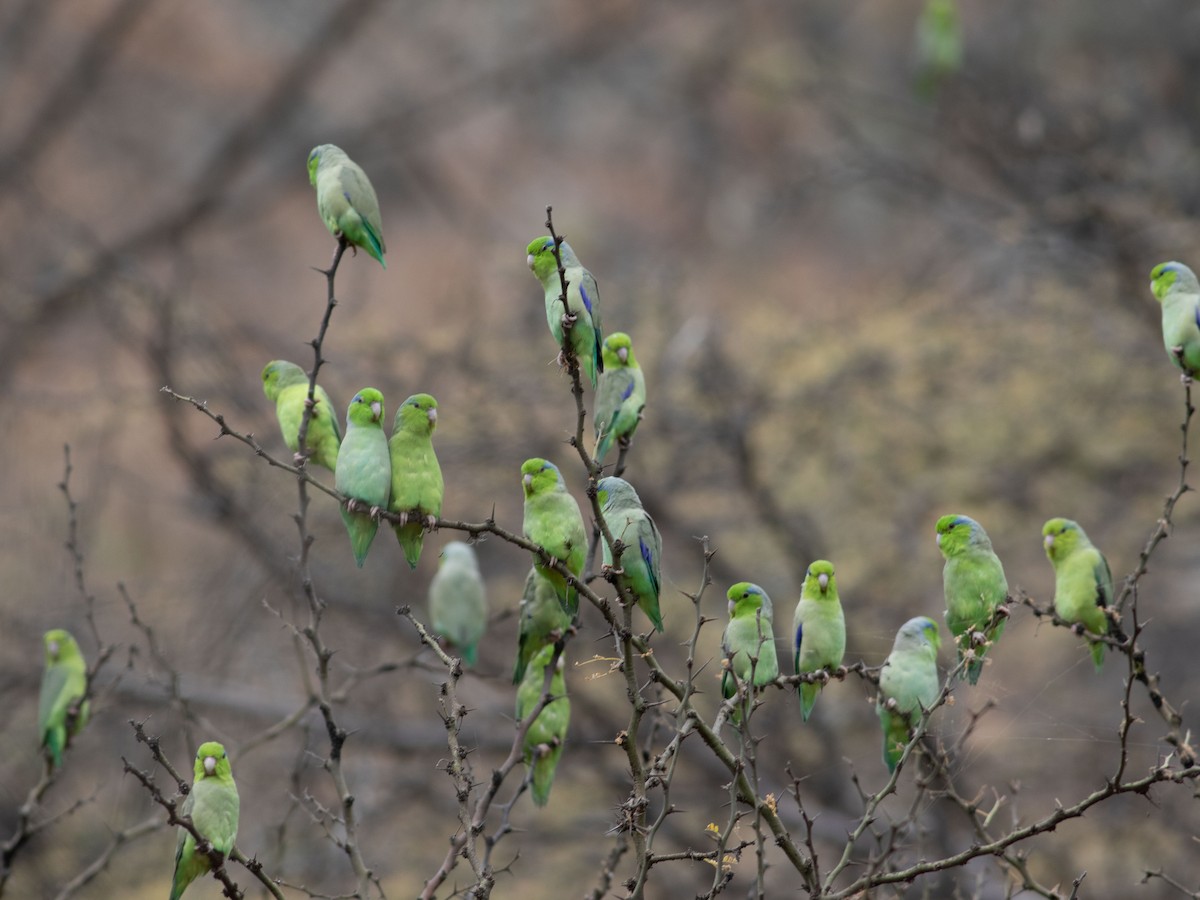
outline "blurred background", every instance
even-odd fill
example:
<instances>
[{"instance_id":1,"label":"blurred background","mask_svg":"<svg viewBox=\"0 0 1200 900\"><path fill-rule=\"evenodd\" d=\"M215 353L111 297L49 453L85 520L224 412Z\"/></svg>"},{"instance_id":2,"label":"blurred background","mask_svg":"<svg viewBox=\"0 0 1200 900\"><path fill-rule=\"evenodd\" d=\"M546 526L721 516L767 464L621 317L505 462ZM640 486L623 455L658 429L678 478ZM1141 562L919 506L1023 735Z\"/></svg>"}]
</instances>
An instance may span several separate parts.
<instances>
[{"instance_id":1,"label":"blurred background","mask_svg":"<svg viewBox=\"0 0 1200 900\"><path fill-rule=\"evenodd\" d=\"M772 595L782 639L808 562L834 560L849 625L847 659L880 664L903 620L944 609L934 521L948 511L972 515L988 528L1012 585L1047 603L1054 589L1039 530L1052 515L1078 519L1123 579L1178 481L1183 388L1164 351L1148 270L1167 258L1196 264L1200 194L1200 9L1187 0L962 1L959 23L922 30L923 1L382 3L377 0L150 3L145 0L13 0L0 9L0 424L12 439L0 496L0 694L9 724L0 735L0 841L41 768L35 725L43 630L67 626L96 654L68 553L62 445L71 444L81 547L101 638L120 647L101 675L93 722L74 744L42 814L88 801L20 851L10 896L53 897L123 829L157 814L120 759L152 765L126 722L145 718L179 768L212 736L229 746L244 806L238 845L288 882L333 895L353 888L348 864L296 798L336 799L318 760L329 748L316 712L268 743L250 741L305 704L306 688L286 623L306 617L296 581L296 484L159 387L196 397L287 459L259 372L274 357L310 366L334 242L319 220L304 164L312 145L335 142L368 171L382 206L388 270L363 255L343 260L321 381L341 411L362 386L381 388L389 410L418 390L437 395L446 517L521 527L520 463L533 455L556 460L581 501L586 478L568 445L575 410L523 247L544 230L545 207L600 283L606 331L630 331L650 392L626 472L665 535L666 633L653 641L667 669L681 674L702 568L699 534L717 548L699 645L701 707L715 712L725 588L748 578ZM441 862L458 821L436 701L443 675L394 608L423 603L447 530L430 536L415 573L385 530L363 569L355 569L335 504L315 496L313 568L337 678L394 662L395 669L361 681L337 708L365 857L391 896L413 896ZM963 688L934 724L950 740L991 701L960 755L963 781L1022 822L1095 791L1115 769L1123 669L1115 657L1096 675L1082 641L1017 609L977 688ZM498 854L497 896L579 897L594 884L628 788L624 753L611 742L627 720L623 683L587 657L613 655L597 614L586 609L566 674L575 707L569 741L547 809L520 802ZM869 687L855 678L829 686L804 726L794 697L772 691L761 714L760 781L797 837L803 833L785 766L795 772L828 867L861 809L851 772L871 791L886 781ZM1113 800L1024 847L1036 879L1066 886L1086 870L1081 897L1172 896L1161 880L1139 885L1147 868L1198 884L1196 807L1186 787ZM1200 507L1187 495L1140 591L1149 666L1176 707L1195 696ZM476 773L484 779L510 745L517 604L529 557L495 539L478 546L494 619L477 668L461 685ZM726 772L696 740L686 741L660 849L709 848L705 825L727 820ZM167 890L176 835L163 826L124 846L78 896L158 897ZM985 859L910 888L911 896L1006 896L1006 871ZM973 840L959 811L924 808L910 856L955 853ZM1135 687L1132 773L1165 754L1162 722ZM712 882L710 865L676 862L653 872L649 897L691 896ZM796 876L771 847L770 895L795 892ZM120 583L159 643L157 658L132 620ZM736 866L735 895L754 882L753 853ZM907 788L885 806L885 818L904 818ZM188 895L217 897L209 879Z\"/></svg>"}]
</instances>

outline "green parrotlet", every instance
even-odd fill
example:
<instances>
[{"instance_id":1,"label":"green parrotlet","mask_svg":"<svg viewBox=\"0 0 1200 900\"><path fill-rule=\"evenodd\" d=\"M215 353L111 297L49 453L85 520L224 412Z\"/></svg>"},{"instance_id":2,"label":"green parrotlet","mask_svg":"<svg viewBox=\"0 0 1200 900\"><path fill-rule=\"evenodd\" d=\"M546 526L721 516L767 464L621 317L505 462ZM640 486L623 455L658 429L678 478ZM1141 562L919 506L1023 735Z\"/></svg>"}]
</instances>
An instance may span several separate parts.
<instances>
[{"instance_id":1,"label":"green parrotlet","mask_svg":"<svg viewBox=\"0 0 1200 900\"><path fill-rule=\"evenodd\" d=\"M474 549L468 543L456 541L447 544L442 550L438 569L429 587L428 603L433 630L461 651L463 662L472 667L477 663L477 647L485 631L487 623L487 606L485 588Z\"/></svg>"},{"instance_id":2,"label":"green parrotlet","mask_svg":"<svg viewBox=\"0 0 1200 900\"><path fill-rule=\"evenodd\" d=\"M1158 264L1151 270L1151 290L1162 306L1162 326L1164 346L1170 359L1183 373L1185 377L1192 378L1200 374L1200 283L1192 269L1181 263L1172 261Z\"/></svg>"},{"instance_id":3,"label":"green parrotlet","mask_svg":"<svg viewBox=\"0 0 1200 900\"><path fill-rule=\"evenodd\" d=\"M537 806L547 805L556 769L564 748L570 719L570 702L567 696L564 675L564 657L559 655L549 686L549 693L553 699L543 708L526 733L523 743L523 756L526 766L531 768L531 788L534 801ZM517 693L516 719L522 721L531 714L542 698L545 672L554 654L554 645L544 647L534 655L524 675Z\"/></svg>"},{"instance_id":4,"label":"green parrotlet","mask_svg":"<svg viewBox=\"0 0 1200 900\"><path fill-rule=\"evenodd\" d=\"M956 641L960 663L968 649L973 649L973 658L965 669L970 684L976 684L983 668L983 656L1004 631L1006 619L1001 617L984 632L996 609L1007 599L1008 586L1003 567L986 532L978 522L964 515L953 514L940 517L935 526L937 544L945 560L943 579L947 624ZM976 646L976 634L982 635L983 643Z\"/></svg>"},{"instance_id":5,"label":"green parrotlet","mask_svg":"<svg viewBox=\"0 0 1200 900\"><path fill-rule=\"evenodd\" d=\"M663 632L663 621L660 609L662 540L658 529L651 516L645 511L633 486L627 480L609 475L597 482L597 498L613 539L625 545L620 562L626 583L641 608L657 631ZM603 565L613 566L613 551L602 538Z\"/></svg>"},{"instance_id":6,"label":"green parrotlet","mask_svg":"<svg viewBox=\"0 0 1200 900\"><path fill-rule=\"evenodd\" d=\"M894 772L912 735L912 731L924 710L930 709L938 697L939 683L936 660L940 642L940 633L937 622L923 616L911 619L902 626L895 639L893 647L880 672L879 692L876 706L883 732L883 759L890 772Z\"/></svg>"},{"instance_id":7,"label":"green parrotlet","mask_svg":"<svg viewBox=\"0 0 1200 900\"><path fill-rule=\"evenodd\" d=\"M358 566L362 567L378 528L378 510L387 510L391 486L391 471L388 441L383 431L384 400L381 392L373 388L364 388L355 395L348 408L346 434L340 446L335 475L335 489L350 499L342 508L341 514L350 538L353 553Z\"/></svg>"},{"instance_id":8,"label":"green parrotlet","mask_svg":"<svg viewBox=\"0 0 1200 900\"><path fill-rule=\"evenodd\" d=\"M794 673L799 674L835 669L841 665L844 656L846 639L844 616L839 596L833 563L825 560L816 560L808 566L800 598L796 606L793 619ZM801 683L798 692L803 719L808 720L823 684L818 683Z\"/></svg>"},{"instance_id":9,"label":"green parrotlet","mask_svg":"<svg viewBox=\"0 0 1200 900\"><path fill-rule=\"evenodd\" d=\"M299 449L298 437L308 396L309 377L299 365L283 360L274 360L265 366L262 372L263 389L268 400L275 403L277 416L286 446L296 454ZM314 405L306 437L306 448L313 463L335 472L341 435L336 412L325 390L318 383L314 390Z\"/></svg>"},{"instance_id":10,"label":"green parrotlet","mask_svg":"<svg viewBox=\"0 0 1200 900\"><path fill-rule=\"evenodd\" d=\"M594 277L581 263L568 243L562 240L559 245L559 253L568 285L566 294L569 311L575 318L570 330L570 344L581 368L595 389L599 373L605 369L601 351L603 341L599 291ZM549 328L558 346L563 347L563 323L562 284L554 254L554 241L549 235L533 239L527 246L527 263L543 287L546 311Z\"/></svg>"},{"instance_id":11,"label":"green parrotlet","mask_svg":"<svg viewBox=\"0 0 1200 900\"><path fill-rule=\"evenodd\" d=\"M44 668L39 700L38 731L42 745L54 768L61 767L63 751L72 737L81 731L89 718L90 704L86 699L87 685L86 664L76 640L64 629L51 629L44 634Z\"/></svg>"},{"instance_id":12,"label":"green parrotlet","mask_svg":"<svg viewBox=\"0 0 1200 900\"><path fill-rule=\"evenodd\" d=\"M353 248L361 247L386 269L385 252L379 205L375 191L362 168L351 160L341 149L332 144L324 144L313 148L308 157L307 166L311 184L315 187L319 212L328 229L335 237L342 238Z\"/></svg>"},{"instance_id":13,"label":"green parrotlet","mask_svg":"<svg viewBox=\"0 0 1200 900\"><path fill-rule=\"evenodd\" d=\"M219 742L207 742L200 745L195 760L193 785L183 804L181 812L190 818L198 833L226 858L232 850L237 832L240 806L238 792L224 747ZM182 826L179 830L170 900L178 900L190 883L199 876L212 870L209 855L197 851L195 838Z\"/></svg>"},{"instance_id":14,"label":"green parrotlet","mask_svg":"<svg viewBox=\"0 0 1200 900\"><path fill-rule=\"evenodd\" d=\"M721 684L722 694L725 698L733 697L737 691L737 684L749 682L753 670L753 685L755 689L777 678L779 671L774 640L771 603L765 591L757 585L747 582L740 582L730 587L727 592L729 619L722 638L722 650L730 665L723 672ZM731 719L736 725L740 720L740 710L735 708Z\"/></svg>"},{"instance_id":15,"label":"green parrotlet","mask_svg":"<svg viewBox=\"0 0 1200 900\"><path fill-rule=\"evenodd\" d=\"M633 435L641 419L646 402L646 388L644 374L635 357L629 335L623 332L616 332L605 338L602 347L603 370L594 401L594 422L596 441L593 457L601 464L614 444L622 440L628 441Z\"/></svg>"},{"instance_id":16,"label":"green parrotlet","mask_svg":"<svg viewBox=\"0 0 1200 900\"><path fill-rule=\"evenodd\" d=\"M572 623L572 616L563 607L553 583L538 572L537 567L531 567L526 579L519 607L519 628L517 657L514 665L513 684L520 683L533 656L544 647L553 644L564 636Z\"/></svg>"},{"instance_id":17,"label":"green parrotlet","mask_svg":"<svg viewBox=\"0 0 1200 900\"><path fill-rule=\"evenodd\" d=\"M521 468L524 503L523 533L526 538L543 548L550 557L563 563L576 578L582 575L587 550L588 540L581 512L577 502L567 489L558 468L552 463L542 458L532 458L525 461ZM538 571L554 585L556 593L565 610L573 617L578 609L578 595L576 589L570 586L562 574L535 555L534 564Z\"/></svg>"},{"instance_id":18,"label":"green parrotlet","mask_svg":"<svg viewBox=\"0 0 1200 900\"><path fill-rule=\"evenodd\" d=\"M1095 634L1106 635L1109 631L1108 609L1112 604L1114 595L1111 571L1105 558L1089 539L1081 527L1074 521L1062 518L1053 518L1046 522L1042 532L1045 551L1055 571L1055 586L1054 605L1056 613L1065 621L1079 624ZM1096 670L1100 671L1104 661L1105 643L1091 640L1091 652Z\"/></svg>"},{"instance_id":19,"label":"green parrotlet","mask_svg":"<svg viewBox=\"0 0 1200 900\"><path fill-rule=\"evenodd\" d=\"M438 404L431 395L422 393L409 396L397 410L389 446L391 465L391 495L389 509L405 520L405 524L393 526L409 566L415 570L421 554L425 527L433 528L442 510L444 487L442 472L432 444L432 436L438 421Z\"/></svg>"}]
</instances>

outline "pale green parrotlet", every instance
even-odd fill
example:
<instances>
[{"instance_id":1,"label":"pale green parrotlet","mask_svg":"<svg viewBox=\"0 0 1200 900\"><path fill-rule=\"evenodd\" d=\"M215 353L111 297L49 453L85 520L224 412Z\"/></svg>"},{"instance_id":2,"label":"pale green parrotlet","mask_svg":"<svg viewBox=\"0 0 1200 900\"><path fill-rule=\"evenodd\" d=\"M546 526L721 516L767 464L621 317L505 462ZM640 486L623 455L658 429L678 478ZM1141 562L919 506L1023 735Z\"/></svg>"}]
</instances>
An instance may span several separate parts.
<instances>
[{"instance_id":1,"label":"pale green parrotlet","mask_svg":"<svg viewBox=\"0 0 1200 900\"><path fill-rule=\"evenodd\" d=\"M346 241L351 247L363 249L386 269L385 252L379 205L375 191L363 169L334 144L324 144L313 148L308 157L307 166L311 184L315 187L319 213L331 234Z\"/></svg>"},{"instance_id":2,"label":"pale green parrotlet","mask_svg":"<svg viewBox=\"0 0 1200 900\"><path fill-rule=\"evenodd\" d=\"M594 401L594 418L596 442L593 457L601 464L614 443L631 439L641 419L646 402L646 386L643 372L635 357L629 335L623 332L616 332L605 338L602 347L603 370Z\"/></svg>"},{"instance_id":3,"label":"pale green parrotlet","mask_svg":"<svg viewBox=\"0 0 1200 900\"><path fill-rule=\"evenodd\" d=\"M1043 542L1046 553L1055 571L1054 608L1059 617L1068 622L1079 624L1092 633L1104 635L1109 632L1108 610L1113 600L1113 584L1111 572L1107 561L1076 522L1062 518L1052 518L1043 527ZM1091 641L1091 652L1096 670L1101 670L1104 661L1105 644L1099 641Z\"/></svg>"},{"instance_id":4,"label":"pale green parrotlet","mask_svg":"<svg viewBox=\"0 0 1200 900\"><path fill-rule=\"evenodd\" d=\"M1158 264L1151 270L1151 290L1162 306L1162 325L1164 346L1170 359L1188 378L1200 375L1200 283L1192 269L1181 263L1172 261Z\"/></svg>"},{"instance_id":5,"label":"pale green parrotlet","mask_svg":"<svg viewBox=\"0 0 1200 900\"><path fill-rule=\"evenodd\" d=\"M598 287L593 276L581 263L568 243L562 240L559 245L559 254L568 284L567 301L570 312L576 318L570 329L571 346L582 370L595 389L599 373L605 369L601 351L603 338ZM550 330L560 349L563 344L563 322L562 285L554 252L554 240L549 235L532 240L527 247L527 263L543 287L547 318Z\"/></svg>"},{"instance_id":6,"label":"pale green parrotlet","mask_svg":"<svg viewBox=\"0 0 1200 900\"><path fill-rule=\"evenodd\" d=\"M276 405L276 413L286 446L296 454L299 449L298 437L308 396L309 376L296 364L282 360L274 360L266 365L261 373L265 396ZM306 447L313 462L335 472L341 434L336 412L325 390L318 383L314 390L314 405L306 437Z\"/></svg>"},{"instance_id":7,"label":"pale green parrotlet","mask_svg":"<svg viewBox=\"0 0 1200 900\"><path fill-rule=\"evenodd\" d=\"M524 462L521 469L524 503L523 533L526 538L544 549L552 559L562 562L571 573L578 577L582 575L587 550L588 540L581 512L577 502L567 489L558 468L552 463L542 458L531 458ZM535 553L534 564L540 574L551 582L564 609L573 617L578 611L578 593L554 567L545 564Z\"/></svg>"},{"instance_id":8,"label":"pale green parrotlet","mask_svg":"<svg viewBox=\"0 0 1200 900\"><path fill-rule=\"evenodd\" d=\"M348 408L346 434L340 446L335 475L335 489L349 499L341 511L357 565L362 566L378 528L378 511L387 509L391 486L391 471L388 441L383 430L384 400L381 392L373 388L364 388L355 395Z\"/></svg>"},{"instance_id":9,"label":"pale green parrotlet","mask_svg":"<svg viewBox=\"0 0 1200 900\"><path fill-rule=\"evenodd\" d=\"M844 616L839 596L833 563L825 560L816 560L808 567L802 588L801 597L796 606L793 619L794 673L799 674L835 669L841 665L844 656L846 639ZM798 692L803 719L808 720L823 684L817 683L801 683Z\"/></svg>"},{"instance_id":10,"label":"pale green parrotlet","mask_svg":"<svg viewBox=\"0 0 1200 900\"><path fill-rule=\"evenodd\" d=\"M776 679L779 673L771 613L772 607L765 591L757 585L747 582L740 582L730 587L727 592L729 619L722 638L723 653L729 663L722 675L721 687L723 696L728 699L736 694L738 685L748 683L753 672L753 687L757 688ZM740 720L740 711L736 707L731 718L735 724Z\"/></svg>"},{"instance_id":11,"label":"pale green parrotlet","mask_svg":"<svg viewBox=\"0 0 1200 900\"><path fill-rule=\"evenodd\" d=\"M44 634L44 668L39 700L38 731L41 743L54 768L61 767L63 751L72 737L80 732L88 720L91 704L86 700L87 686L86 664L76 640L64 629L51 629Z\"/></svg>"},{"instance_id":12,"label":"pale green parrotlet","mask_svg":"<svg viewBox=\"0 0 1200 900\"><path fill-rule=\"evenodd\" d=\"M182 806L182 814L189 816L197 832L225 857L232 851L237 832L239 815L239 796L224 747L219 742L207 742L200 745L195 760L193 785ZM195 838L187 829L180 827L175 858L175 865L170 900L178 900L190 883L199 876L212 870L209 855L197 851Z\"/></svg>"},{"instance_id":13,"label":"pale green parrotlet","mask_svg":"<svg viewBox=\"0 0 1200 900\"><path fill-rule=\"evenodd\" d=\"M656 630L662 633L663 623L660 608L662 542L660 533L651 516L645 511L633 486L621 477L609 476L597 482L597 499L613 539L626 545L621 556L620 567L624 572L625 583ZM613 553L607 541L602 540L604 567L613 566Z\"/></svg>"},{"instance_id":14,"label":"pale green parrotlet","mask_svg":"<svg viewBox=\"0 0 1200 900\"><path fill-rule=\"evenodd\" d=\"M537 567L531 567L526 579L519 607L519 623L518 652L514 667L513 684L520 683L533 656L544 647L553 644L564 636L572 624L572 616L563 608L553 584L538 572Z\"/></svg>"},{"instance_id":15,"label":"pale green parrotlet","mask_svg":"<svg viewBox=\"0 0 1200 900\"><path fill-rule=\"evenodd\" d=\"M454 541L447 544L442 550L438 569L429 587L428 602L433 630L461 651L463 662L472 667L477 663L477 647L485 631L487 622L487 603L484 583L474 549L465 542Z\"/></svg>"},{"instance_id":16,"label":"pale green parrotlet","mask_svg":"<svg viewBox=\"0 0 1200 900\"><path fill-rule=\"evenodd\" d=\"M570 702L567 696L564 675L564 657L559 654L549 685L549 694L553 699L545 706L526 732L523 743L523 756L526 766L531 768L531 788L534 801L538 807L547 804L557 765L564 749L570 718ZM542 698L546 669L550 664L554 655L554 644L544 647L535 654L526 670L517 693L516 719L522 721L531 714Z\"/></svg>"},{"instance_id":17,"label":"pale green parrotlet","mask_svg":"<svg viewBox=\"0 0 1200 900\"><path fill-rule=\"evenodd\" d=\"M889 771L894 772L912 735L913 730L924 711L932 707L939 693L939 680L936 662L940 641L939 626L932 619L923 616L911 619L903 625L896 636L892 650L881 667L877 710L883 733L883 759Z\"/></svg>"},{"instance_id":18,"label":"pale green parrotlet","mask_svg":"<svg viewBox=\"0 0 1200 900\"><path fill-rule=\"evenodd\" d=\"M983 657L989 647L1003 632L1007 620L1002 616L984 633L996 610L1007 598L1008 586L1003 567L983 527L976 521L964 515L952 514L943 516L936 523L936 542L945 560L943 579L947 624L957 643L960 663L968 648L973 648L973 659L967 664L966 673L970 684L976 684L983 668ZM976 634L982 634L983 642L976 647Z\"/></svg>"},{"instance_id":19,"label":"pale green parrotlet","mask_svg":"<svg viewBox=\"0 0 1200 900\"><path fill-rule=\"evenodd\" d=\"M433 528L442 510L444 487L442 472L432 444L432 435L437 425L438 405L431 395L422 393L409 396L397 410L389 446L391 462L391 495L389 509L406 521L393 527L409 566L415 569L420 557L425 527Z\"/></svg>"}]
</instances>

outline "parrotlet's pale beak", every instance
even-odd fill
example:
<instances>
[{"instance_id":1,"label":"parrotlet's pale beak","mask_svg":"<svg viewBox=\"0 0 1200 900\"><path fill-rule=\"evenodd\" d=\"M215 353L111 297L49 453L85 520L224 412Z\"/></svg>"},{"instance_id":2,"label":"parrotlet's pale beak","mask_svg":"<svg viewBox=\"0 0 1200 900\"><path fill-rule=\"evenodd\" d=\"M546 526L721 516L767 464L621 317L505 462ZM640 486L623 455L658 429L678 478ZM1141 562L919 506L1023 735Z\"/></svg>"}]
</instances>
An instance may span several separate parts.
<instances>
[{"instance_id":1,"label":"parrotlet's pale beak","mask_svg":"<svg viewBox=\"0 0 1200 900\"><path fill-rule=\"evenodd\" d=\"M207 756L204 758L203 765L204 769L207 775L213 775L215 771L217 760L214 756Z\"/></svg>"},{"instance_id":2,"label":"parrotlet's pale beak","mask_svg":"<svg viewBox=\"0 0 1200 900\"><path fill-rule=\"evenodd\" d=\"M936 545L940 548L942 544L943 535L940 531L936 536Z\"/></svg>"},{"instance_id":3,"label":"parrotlet's pale beak","mask_svg":"<svg viewBox=\"0 0 1200 900\"><path fill-rule=\"evenodd\" d=\"M523 483L526 488L530 487L532 483L533 478L533 474L525 474L523 477Z\"/></svg>"},{"instance_id":4,"label":"parrotlet's pale beak","mask_svg":"<svg viewBox=\"0 0 1200 900\"><path fill-rule=\"evenodd\" d=\"M827 573L823 573L818 576L818 582L820 586L821 591L824 592L827 588L829 581L829 577Z\"/></svg>"},{"instance_id":5,"label":"parrotlet's pale beak","mask_svg":"<svg viewBox=\"0 0 1200 900\"><path fill-rule=\"evenodd\" d=\"M60 651L59 643L56 641L50 641L47 647L49 654L53 659L57 659Z\"/></svg>"},{"instance_id":6,"label":"parrotlet's pale beak","mask_svg":"<svg viewBox=\"0 0 1200 900\"><path fill-rule=\"evenodd\" d=\"M617 355L622 363L626 363L628 359L628 348L624 347L618 348Z\"/></svg>"},{"instance_id":7,"label":"parrotlet's pale beak","mask_svg":"<svg viewBox=\"0 0 1200 900\"><path fill-rule=\"evenodd\" d=\"M535 258L533 254L527 254L527 263L528 267L533 268L534 264Z\"/></svg>"},{"instance_id":8,"label":"parrotlet's pale beak","mask_svg":"<svg viewBox=\"0 0 1200 900\"><path fill-rule=\"evenodd\" d=\"M1050 548L1054 545L1055 536L1051 534L1047 534L1044 538L1044 545L1046 548Z\"/></svg>"},{"instance_id":9,"label":"parrotlet's pale beak","mask_svg":"<svg viewBox=\"0 0 1200 900\"><path fill-rule=\"evenodd\" d=\"M430 408L427 413L428 420L432 423L436 423L438 418L437 409L435 408Z\"/></svg>"},{"instance_id":10,"label":"parrotlet's pale beak","mask_svg":"<svg viewBox=\"0 0 1200 900\"><path fill-rule=\"evenodd\" d=\"M736 604L733 600L728 600L728 611L731 616L734 612Z\"/></svg>"},{"instance_id":11,"label":"parrotlet's pale beak","mask_svg":"<svg viewBox=\"0 0 1200 900\"><path fill-rule=\"evenodd\" d=\"M375 401L370 404L370 408L372 412L373 419L378 420L382 413L382 405L379 401Z\"/></svg>"}]
</instances>

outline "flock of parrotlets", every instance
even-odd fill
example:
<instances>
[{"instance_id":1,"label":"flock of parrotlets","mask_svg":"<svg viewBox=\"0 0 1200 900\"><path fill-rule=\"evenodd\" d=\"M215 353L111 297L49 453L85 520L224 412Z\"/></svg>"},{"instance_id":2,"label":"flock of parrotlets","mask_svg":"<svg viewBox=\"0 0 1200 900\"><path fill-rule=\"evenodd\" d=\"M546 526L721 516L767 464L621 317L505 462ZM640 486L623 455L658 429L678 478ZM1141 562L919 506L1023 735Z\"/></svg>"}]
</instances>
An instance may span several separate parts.
<instances>
[{"instance_id":1,"label":"flock of parrotlets","mask_svg":"<svg viewBox=\"0 0 1200 900\"><path fill-rule=\"evenodd\" d=\"M396 514L395 532L409 566L418 565L425 528L435 527L441 512L444 482L431 440L437 421L437 402L429 393L409 396L396 412L390 440L383 432L384 398L376 388L361 389L349 403L344 436L326 391L315 385L304 456L335 473L335 488L347 499L341 511L356 562L361 567L376 534L382 509ZM545 236L527 245L527 263L544 288L548 327L561 348L566 328L570 346L595 391L595 459L600 464L615 444L627 448L646 404L645 382L627 333L602 334L597 283L566 242ZM558 568L535 554L520 604L519 647L512 681L517 685L516 716L520 722L538 706L550 663L550 700L528 729L523 749L535 804L545 806L567 733L570 709L563 673L562 639L578 617L578 594ZM983 526L965 515L945 515L936 522L936 541L943 555L946 623L957 641L959 662L971 684L978 682L987 650L1003 633L1009 585ZM1055 571L1054 609L1060 618L1086 631L1096 669L1103 663L1106 634L1120 634L1109 565L1076 521L1054 517L1042 527L1044 549ZM922 615L903 624L880 671L877 710L883 730L883 759L893 773L911 739L914 722L934 704L940 688L936 660L941 635L936 621ZM817 676L797 685L802 717L808 720L823 684L843 664L845 625L832 563L819 559L809 566L793 619L793 672ZM314 147L307 162L321 217L333 235L386 265L378 200L365 172L335 145ZM629 481L609 476L597 482L597 497L614 541L625 547L619 561L624 587L660 633L661 536ZM554 463L536 457L523 463L524 535L579 579L583 574L589 536L579 507ZM742 683L755 690L779 678L771 600L761 587L744 581L727 589L729 620L723 635L722 695L733 699ZM44 634L45 666L39 705L39 735L50 767L61 766L64 749L89 719L87 668L73 635L56 628ZM473 666L487 616L484 585L472 546L454 541L445 547L428 595L433 628ZM205 742L196 753L193 787L182 806L197 830L224 856L234 847L240 802L225 749L217 742ZM1150 288L1162 305L1164 346L1185 380L1200 375L1200 284L1190 267L1168 261L1153 268ZM276 359L262 370L263 392L273 402L286 445L300 457L298 435L308 402L309 376L296 364ZM180 828L170 898L176 900L191 881L211 868L208 854L197 852L194 835ZM603 565L613 567L614 553L604 541ZM742 711L735 705L730 718L738 724Z\"/></svg>"}]
</instances>

